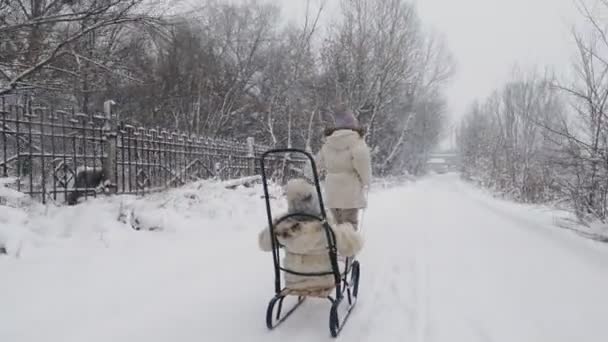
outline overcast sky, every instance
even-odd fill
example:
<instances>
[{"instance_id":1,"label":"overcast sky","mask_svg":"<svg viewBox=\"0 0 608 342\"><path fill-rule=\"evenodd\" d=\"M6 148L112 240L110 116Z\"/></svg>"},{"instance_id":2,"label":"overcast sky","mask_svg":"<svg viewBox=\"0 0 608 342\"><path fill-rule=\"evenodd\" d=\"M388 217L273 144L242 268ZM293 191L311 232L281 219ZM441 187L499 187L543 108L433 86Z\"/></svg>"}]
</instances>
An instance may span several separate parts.
<instances>
[{"instance_id":1,"label":"overcast sky","mask_svg":"<svg viewBox=\"0 0 608 342\"><path fill-rule=\"evenodd\" d=\"M449 89L450 113L455 118L460 117L468 105L476 98L485 96L509 79L511 72L516 64L524 69L549 66L564 67L570 62L574 48L570 39L570 27L578 17L572 0L417 0L416 4L421 18L427 27L444 35L457 63L457 73ZM305 7L306 0L273 0L283 6L285 15L291 18L301 17ZM329 20L338 7L339 0L329 0L324 19Z\"/></svg>"},{"instance_id":2,"label":"overcast sky","mask_svg":"<svg viewBox=\"0 0 608 342\"><path fill-rule=\"evenodd\" d=\"M522 70L543 69L550 66L558 71L566 69L570 64L575 50L570 35L571 26L580 18L572 0L416 0L415 2L422 21L427 28L443 35L447 42L457 64L456 74L448 89L449 113L452 123L458 122L471 102L489 95L494 90L509 80L515 67L519 66ZM282 6L286 16L296 20L301 17L305 7L306 0L273 0ZM339 0L328 0L328 7L325 13L325 20L329 21L338 8ZM446 148L450 141L445 141L442 145Z\"/></svg>"},{"instance_id":3,"label":"overcast sky","mask_svg":"<svg viewBox=\"0 0 608 342\"><path fill-rule=\"evenodd\" d=\"M476 98L485 96L509 79L516 64L525 70L529 68L552 66L556 68L564 68L569 65L574 51L570 34L570 28L578 16L571 0L421 0L417 2L421 20L444 34L457 62L457 74L449 90L450 106L454 116L460 116L470 102Z\"/></svg>"},{"instance_id":4,"label":"overcast sky","mask_svg":"<svg viewBox=\"0 0 608 342\"><path fill-rule=\"evenodd\" d=\"M444 35L457 64L457 73L448 90L450 116L455 121L462 116L468 106L473 100L487 96L510 78L516 64L525 71L534 68L554 67L558 69L565 69L571 62L574 50L569 30L579 17L572 0L416 0L416 4L422 21L428 29L437 31ZM281 4L285 17L296 20L303 18L306 0L270 0ZM327 0L327 8L322 22L328 23L338 10L339 0ZM311 0L318 4L319 0Z\"/></svg>"}]
</instances>

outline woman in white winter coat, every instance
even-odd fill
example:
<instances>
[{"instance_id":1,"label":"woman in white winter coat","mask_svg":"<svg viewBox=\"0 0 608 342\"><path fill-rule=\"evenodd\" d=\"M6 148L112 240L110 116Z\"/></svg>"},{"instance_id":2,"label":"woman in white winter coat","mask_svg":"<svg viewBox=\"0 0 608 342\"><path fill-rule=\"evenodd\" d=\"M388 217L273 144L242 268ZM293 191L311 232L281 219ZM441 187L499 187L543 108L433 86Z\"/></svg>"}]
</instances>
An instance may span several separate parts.
<instances>
[{"instance_id":1,"label":"woman in white winter coat","mask_svg":"<svg viewBox=\"0 0 608 342\"><path fill-rule=\"evenodd\" d=\"M275 224L273 230L279 243L286 250L283 266L287 269L298 272L305 273L331 272L332 268L329 257L325 229L320 221L303 217L296 216ZM301 213L320 216L320 208L315 187L311 185L302 179L294 179L287 184L286 193L288 204L288 214L295 213ZM335 235L338 254L347 257L352 257L361 250L363 243L362 237L354 229L350 223L338 224L329 221ZM313 292L331 290L335 285L335 280L332 275L318 276L300 276L285 272L285 285L288 290L305 290ZM272 243L269 229L265 228L259 235L259 248L264 251L272 251Z\"/></svg>"},{"instance_id":2,"label":"woman in white winter coat","mask_svg":"<svg viewBox=\"0 0 608 342\"><path fill-rule=\"evenodd\" d=\"M335 126L325 131L326 140L317 157L317 165L320 173L326 173L325 188L325 201L335 219L339 223L350 222L356 229L358 225L358 218L359 210L367 207L367 194L371 181L371 163L370 152L363 136L363 131L359 126L358 121L351 111L342 106L335 110L334 114Z\"/></svg>"}]
</instances>

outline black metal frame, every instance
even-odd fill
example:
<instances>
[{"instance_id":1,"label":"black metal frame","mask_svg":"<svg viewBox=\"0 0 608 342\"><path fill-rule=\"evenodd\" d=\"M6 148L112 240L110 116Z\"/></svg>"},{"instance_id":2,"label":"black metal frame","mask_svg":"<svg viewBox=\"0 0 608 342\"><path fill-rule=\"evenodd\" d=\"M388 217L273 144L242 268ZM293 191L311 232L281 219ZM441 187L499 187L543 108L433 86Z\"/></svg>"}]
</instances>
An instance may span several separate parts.
<instances>
[{"instance_id":1,"label":"black metal frame","mask_svg":"<svg viewBox=\"0 0 608 342\"><path fill-rule=\"evenodd\" d=\"M314 157L306 151L290 148L268 150L263 153L260 159L262 181L271 240L275 279L275 295L271 300L267 308L266 321L268 329L274 329L292 314L304 301L306 297L298 296L297 302L282 316L283 302L286 297L285 290L281 285L281 271L301 276L318 276L333 275L335 282L335 298L328 295L327 299L332 303L329 320L331 337L337 337L347 320L356 303L360 273L360 266L358 261L347 258L344 273L340 273L335 234L327 220L327 216L324 204L317 170ZM273 219L268 188L268 178L266 174L265 161L269 155L287 153L304 154L311 164L314 184L319 201L321 216L312 215L303 213L294 213L286 215L275 221ZM274 233L274 226L283 221L296 216L304 217L321 222L324 228L328 246L328 252L332 270L325 272L310 272L304 273L282 267L280 259L280 245ZM349 307L341 321L338 314L338 309L344 298L346 291ZM278 302L278 307L275 315L274 308ZM350 273L350 282L347 278Z\"/></svg>"},{"instance_id":2,"label":"black metal frame","mask_svg":"<svg viewBox=\"0 0 608 342\"><path fill-rule=\"evenodd\" d=\"M31 97L19 97L18 103L0 95L0 177L14 177L16 190L23 192L44 203L51 201L57 203L66 202L71 195L82 194L83 199L95 197L104 189L106 194L145 194L185 184L191 179L215 178L225 180L259 174L255 162L257 154L261 154L265 146L247 142L194 135L183 132L167 131L158 127L154 129L134 126L114 118L77 112L73 109L37 106ZM91 183L86 176L83 184L75 185L78 168L104 170L106 164L114 170L111 179L103 179L111 184L112 188L105 189L98 183ZM274 160L271 167L278 173L283 172Z\"/></svg>"}]
</instances>

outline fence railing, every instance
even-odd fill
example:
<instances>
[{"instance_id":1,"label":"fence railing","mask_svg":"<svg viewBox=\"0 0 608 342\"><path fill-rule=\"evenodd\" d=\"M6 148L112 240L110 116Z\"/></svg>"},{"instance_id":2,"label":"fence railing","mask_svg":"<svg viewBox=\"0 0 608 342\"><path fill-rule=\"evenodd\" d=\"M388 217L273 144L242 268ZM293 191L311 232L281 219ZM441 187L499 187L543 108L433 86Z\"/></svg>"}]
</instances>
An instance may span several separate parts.
<instances>
[{"instance_id":1,"label":"fence railing","mask_svg":"<svg viewBox=\"0 0 608 342\"><path fill-rule=\"evenodd\" d=\"M44 203L49 200L73 204L81 197L97 196L100 192L124 194L143 194L180 185L194 180L212 178L225 180L260 174L258 158L267 147L255 144L252 137L243 142L219 139L211 139L158 128L136 127L120 121L108 111L102 115L91 115L70 110L59 110L35 106L31 103L9 104L0 97L0 177L16 177L15 188L38 199ZM274 177L280 181L303 170L303 159L275 158L268 164Z\"/></svg>"}]
</instances>

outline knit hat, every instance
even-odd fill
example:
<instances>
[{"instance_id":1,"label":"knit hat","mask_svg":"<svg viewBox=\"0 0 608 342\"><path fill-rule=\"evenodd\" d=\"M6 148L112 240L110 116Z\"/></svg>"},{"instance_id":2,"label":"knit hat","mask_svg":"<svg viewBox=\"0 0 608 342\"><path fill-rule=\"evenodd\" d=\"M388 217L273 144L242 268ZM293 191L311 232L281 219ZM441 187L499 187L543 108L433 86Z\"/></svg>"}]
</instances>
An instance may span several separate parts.
<instances>
[{"instance_id":1,"label":"knit hat","mask_svg":"<svg viewBox=\"0 0 608 342\"><path fill-rule=\"evenodd\" d=\"M302 178L298 178L289 181L286 186L286 193L288 205L288 214L295 213L306 214L320 216L320 206L315 186L312 185Z\"/></svg>"},{"instance_id":2,"label":"knit hat","mask_svg":"<svg viewBox=\"0 0 608 342\"><path fill-rule=\"evenodd\" d=\"M339 105L334 111L334 120L336 129L355 129L359 128L359 123L357 119L354 115L353 112L343 105Z\"/></svg>"}]
</instances>

